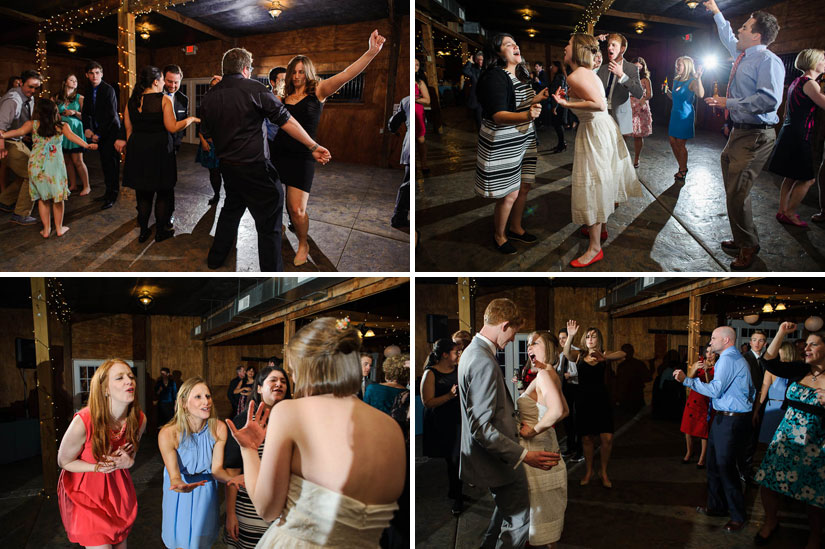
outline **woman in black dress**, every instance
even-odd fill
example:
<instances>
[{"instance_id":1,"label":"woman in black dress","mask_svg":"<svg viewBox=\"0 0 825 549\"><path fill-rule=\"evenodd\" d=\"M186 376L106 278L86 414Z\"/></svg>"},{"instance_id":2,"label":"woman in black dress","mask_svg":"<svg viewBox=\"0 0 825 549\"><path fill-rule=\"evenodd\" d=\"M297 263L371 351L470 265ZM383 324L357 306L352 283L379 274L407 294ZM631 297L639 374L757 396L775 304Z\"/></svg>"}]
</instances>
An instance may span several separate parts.
<instances>
[{"instance_id":1,"label":"woman in black dress","mask_svg":"<svg viewBox=\"0 0 825 549\"><path fill-rule=\"evenodd\" d=\"M579 329L578 323L570 319L567 324L568 335L563 352L570 361L576 363L579 375L579 390L576 401L577 409L577 430L582 439L587 472L579 484L584 485L589 484L593 471L594 449L597 436L600 440L601 470L600 474L602 483L605 488L612 488L612 484L607 475L607 467L612 449L613 427L612 407L605 379L606 361L623 359L625 355L624 351L605 352L603 337L599 329L591 327L584 331L578 350L572 348L572 342Z\"/></svg>"},{"instance_id":2,"label":"woman in black dress","mask_svg":"<svg viewBox=\"0 0 825 549\"><path fill-rule=\"evenodd\" d=\"M154 198L156 229L155 241L159 242L173 236L174 231L165 229L168 225L174 202L174 188L177 179L176 160L172 135L199 121L195 116L176 122L172 100L163 94L163 75L157 67L147 66L142 69L124 114L127 142L124 172L124 186L133 188L136 192L138 215L138 223L140 227L139 242L145 242L150 235L149 220Z\"/></svg>"},{"instance_id":3,"label":"woman in black dress","mask_svg":"<svg viewBox=\"0 0 825 549\"><path fill-rule=\"evenodd\" d=\"M421 399L424 406L424 454L429 457L442 457L446 460L449 485L448 497L453 500L452 514L459 515L463 509L462 483L459 476L460 432L460 402L458 396L458 376L457 367L459 352L457 344L446 338L437 340L427 360L420 386Z\"/></svg>"},{"instance_id":4,"label":"woman in black dress","mask_svg":"<svg viewBox=\"0 0 825 549\"><path fill-rule=\"evenodd\" d=\"M369 50L343 71L325 80L319 80L313 62L307 57L302 55L294 56L287 66L284 105L289 112L301 125L312 138L316 136L323 105L326 99L363 71L382 49L385 39L375 29L369 39ZM285 132L279 131L275 136L272 158L281 180L286 186L286 205L299 242L293 265L298 266L306 264L309 251L308 238L309 219L306 210L316 162L308 149Z\"/></svg>"},{"instance_id":5,"label":"woman in black dress","mask_svg":"<svg viewBox=\"0 0 825 549\"><path fill-rule=\"evenodd\" d=\"M768 166L768 170L784 177L780 191L780 203L776 218L780 223L803 227L807 227L807 223L801 220L796 210L815 179L815 168L812 156L811 138L813 134L814 116L817 106L825 109L825 98L815 80L825 71L825 54L823 50L807 49L799 53L795 61L795 67L804 72L788 88L784 122L776 141Z\"/></svg>"}]
</instances>

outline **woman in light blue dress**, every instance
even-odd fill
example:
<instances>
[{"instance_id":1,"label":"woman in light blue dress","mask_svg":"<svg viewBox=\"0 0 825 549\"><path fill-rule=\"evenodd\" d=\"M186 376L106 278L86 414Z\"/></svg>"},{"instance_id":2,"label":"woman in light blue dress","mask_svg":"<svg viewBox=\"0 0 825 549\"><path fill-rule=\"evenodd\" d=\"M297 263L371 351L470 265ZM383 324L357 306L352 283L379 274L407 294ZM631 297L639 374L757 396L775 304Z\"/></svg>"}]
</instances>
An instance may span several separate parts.
<instances>
[{"instance_id":1,"label":"woman in light blue dress","mask_svg":"<svg viewBox=\"0 0 825 549\"><path fill-rule=\"evenodd\" d=\"M786 411L782 408L789 383L786 378L776 376L770 372L765 372L759 398L759 405L754 412L754 421L756 422L759 409L764 402L765 408L758 438L759 442L769 444ZM787 363L799 360L794 344L786 341L781 346L779 350L780 361Z\"/></svg>"},{"instance_id":2,"label":"woman in light blue dress","mask_svg":"<svg viewBox=\"0 0 825 549\"><path fill-rule=\"evenodd\" d=\"M668 132L671 147L679 165L679 170L675 175L676 180L684 180L688 171L687 163L688 157L686 142L694 137L695 109L694 105L696 98L703 99L704 93L701 78L704 69L700 66L698 70L694 70L694 62L692 58L685 56L676 59L676 74L671 91L665 83L663 91L673 102Z\"/></svg>"},{"instance_id":3,"label":"woman in light blue dress","mask_svg":"<svg viewBox=\"0 0 825 549\"><path fill-rule=\"evenodd\" d=\"M78 81L74 74L69 74L64 80L60 91L55 97L61 117L61 121L69 126L73 133L78 136L85 142L83 126L81 116L84 98L81 94L77 93ZM63 154L69 183L69 190L73 192L77 191L77 183L78 177L82 186L78 196L84 196L90 194L90 189L88 169L83 160L83 148L64 137L62 143Z\"/></svg>"},{"instance_id":4,"label":"woman in light blue dress","mask_svg":"<svg viewBox=\"0 0 825 549\"><path fill-rule=\"evenodd\" d=\"M223 451L227 437L227 426L218 419L213 404L210 390L202 378L194 377L185 381L178 392L175 416L159 433L158 443L164 462L162 518L162 539L166 547L172 549L209 549L217 539L221 525L217 481L228 482L231 477L223 467ZM219 459L213 460L213 453L218 453Z\"/></svg>"}]
</instances>

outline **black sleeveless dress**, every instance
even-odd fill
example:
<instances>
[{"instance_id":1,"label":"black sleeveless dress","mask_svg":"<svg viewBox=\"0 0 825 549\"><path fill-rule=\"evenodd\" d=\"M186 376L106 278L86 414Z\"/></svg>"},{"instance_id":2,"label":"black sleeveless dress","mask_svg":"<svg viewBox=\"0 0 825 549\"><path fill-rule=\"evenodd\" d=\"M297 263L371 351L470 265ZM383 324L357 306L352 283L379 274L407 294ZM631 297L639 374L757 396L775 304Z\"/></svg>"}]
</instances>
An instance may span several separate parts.
<instances>
[{"instance_id":1,"label":"black sleeveless dress","mask_svg":"<svg viewBox=\"0 0 825 549\"><path fill-rule=\"evenodd\" d=\"M596 435L602 433L613 433L614 429L613 420L613 412L605 380L606 362L600 362L595 365L591 365L585 362L583 357L580 357L576 364L579 376L579 390L576 401L576 427L579 435Z\"/></svg>"},{"instance_id":2,"label":"black sleeveless dress","mask_svg":"<svg viewBox=\"0 0 825 549\"><path fill-rule=\"evenodd\" d=\"M309 193L311 188L316 162L308 148L300 143L283 131L279 130L273 141L272 161L276 168L281 180L286 186L296 188ZM312 138L315 140L323 105L314 94L309 94L296 104L292 105L284 103L285 107L288 111Z\"/></svg>"},{"instance_id":3,"label":"black sleeveless dress","mask_svg":"<svg viewBox=\"0 0 825 549\"><path fill-rule=\"evenodd\" d=\"M124 186L143 191L160 191L173 189L177 179L176 157L173 146L173 137L166 129L163 122L162 105L163 93L143 94L143 105L141 111L130 101L128 105L129 115L133 130L127 144L124 171Z\"/></svg>"},{"instance_id":4,"label":"black sleeveless dress","mask_svg":"<svg viewBox=\"0 0 825 549\"><path fill-rule=\"evenodd\" d=\"M440 406L433 408L424 408L423 437L424 444L423 451L426 457L448 457L457 455L460 448L460 402L458 398L453 398ZM444 374L433 368L426 368L434 375L435 383L435 398L450 392L453 385L458 385L458 371L457 366L450 374Z\"/></svg>"},{"instance_id":5,"label":"black sleeveless dress","mask_svg":"<svg viewBox=\"0 0 825 549\"><path fill-rule=\"evenodd\" d=\"M814 115L817 107L813 101L803 90L804 85L811 79L804 75L797 78L787 90L786 111L783 125L779 133L771 156L768 163L768 170L776 174L790 179L807 181L815 178L815 165L811 144L814 126Z\"/></svg>"}]
</instances>

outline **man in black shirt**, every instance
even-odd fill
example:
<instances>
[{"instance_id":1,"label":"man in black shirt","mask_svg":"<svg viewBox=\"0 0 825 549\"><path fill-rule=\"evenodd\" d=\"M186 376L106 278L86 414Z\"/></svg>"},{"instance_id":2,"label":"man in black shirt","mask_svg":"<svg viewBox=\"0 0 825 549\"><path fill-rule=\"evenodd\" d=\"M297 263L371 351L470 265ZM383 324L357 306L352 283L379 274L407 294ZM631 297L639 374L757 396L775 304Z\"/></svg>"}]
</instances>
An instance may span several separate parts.
<instances>
[{"instance_id":1,"label":"man in black shirt","mask_svg":"<svg viewBox=\"0 0 825 549\"><path fill-rule=\"evenodd\" d=\"M208 267L215 270L223 264L235 241L240 220L247 207L256 222L260 267L262 272L283 271L281 252L281 230L283 207L283 193L277 172L271 163L263 119L268 119L310 150L318 163L325 164L332 158L329 151L315 142L291 116L275 95L257 80L250 79L252 72L252 55L244 48L233 48L224 54L222 64L224 78L201 99L201 132L206 139L214 143L226 189L226 198L218 220L214 241L207 260Z\"/></svg>"}]
</instances>

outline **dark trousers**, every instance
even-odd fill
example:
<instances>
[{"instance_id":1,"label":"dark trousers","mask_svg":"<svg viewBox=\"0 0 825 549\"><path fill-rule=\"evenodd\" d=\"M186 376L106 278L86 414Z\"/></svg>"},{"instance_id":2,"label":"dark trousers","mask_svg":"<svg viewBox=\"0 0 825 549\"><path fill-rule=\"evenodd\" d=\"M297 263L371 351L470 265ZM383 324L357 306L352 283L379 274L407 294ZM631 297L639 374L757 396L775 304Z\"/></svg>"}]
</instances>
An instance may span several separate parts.
<instances>
[{"instance_id":1,"label":"dark trousers","mask_svg":"<svg viewBox=\"0 0 825 549\"><path fill-rule=\"evenodd\" d=\"M210 168L209 171L210 179L210 183L213 190L215 196L219 196L222 180L221 173L219 168Z\"/></svg>"},{"instance_id":2,"label":"dark trousers","mask_svg":"<svg viewBox=\"0 0 825 549\"><path fill-rule=\"evenodd\" d=\"M482 123L482 108L480 104L479 104L474 107L469 107L474 120L476 127L476 133L480 130Z\"/></svg>"},{"instance_id":3,"label":"dark trousers","mask_svg":"<svg viewBox=\"0 0 825 549\"><path fill-rule=\"evenodd\" d=\"M563 386L563 394L568 404L569 414L563 421L566 435L566 452L574 452L576 456L581 456L583 451L581 435L578 432L576 426L576 397L578 389L578 385L565 382Z\"/></svg>"},{"instance_id":4,"label":"dark trousers","mask_svg":"<svg viewBox=\"0 0 825 549\"><path fill-rule=\"evenodd\" d=\"M98 143L98 148L104 179L106 191L106 196L113 200L117 198L120 186L119 182L120 168L119 170L120 155L114 148L115 138L102 138Z\"/></svg>"},{"instance_id":5,"label":"dark trousers","mask_svg":"<svg viewBox=\"0 0 825 549\"><path fill-rule=\"evenodd\" d=\"M284 270L281 254L281 231L284 196L277 172L269 159L262 162L239 165L232 165L222 162L220 168L224 181L226 196L218 221L214 240L208 256L208 264L222 264L235 242L241 217L248 208L255 222L258 238L258 249L261 272L274 272Z\"/></svg>"},{"instance_id":6,"label":"dark trousers","mask_svg":"<svg viewBox=\"0 0 825 549\"><path fill-rule=\"evenodd\" d=\"M168 225L172 212L174 197L174 189L160 191L154 191L136 190L137 207L138 215L137 220L141 229L147 230L154 200L156 230L160 231L164 231Z\"/></svg>"},{"instance_id":7,"label":"dark trousers","mask_svg":"<svg viewBox=\"0 0 825 549\"><path fill-rule=\"evenodd\" d=\"M398 190L395 206L393 214L393 218L402 217L405 219L409 212L410 204L410 168L408 163L405 167L405 172L404 179Z\"/></svg>"},{"instance_id":8,"label":"dark trousers","mask_svg":"<svg viewBox=\"0 0 825 549\"><path fill-rule=\"evenodd\" d=\"M707 507L710 511L729 514L733 522L746 522L743 486L739 477L737 464L741 462L748 440L751 435L751 415L725 416L717 413L714 417L710 429L708 442L707 461L708 494Z\"/></svg>"},{"instance_id":9,"label":"dark trousers","mask_svg":"<svg viewBox=\"0 0 825 549\"><path fill-rule=\"evenodd\" d=\"M455 500L461 500L463 495L463 483L460 479L459 473L460 469L460 459L459 452L453 452L452 455L445 456L448 478L448 498Z\"/></svg>"}]
</instances>

